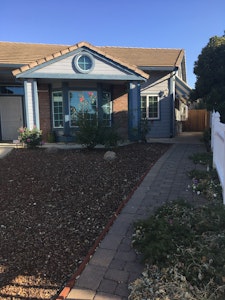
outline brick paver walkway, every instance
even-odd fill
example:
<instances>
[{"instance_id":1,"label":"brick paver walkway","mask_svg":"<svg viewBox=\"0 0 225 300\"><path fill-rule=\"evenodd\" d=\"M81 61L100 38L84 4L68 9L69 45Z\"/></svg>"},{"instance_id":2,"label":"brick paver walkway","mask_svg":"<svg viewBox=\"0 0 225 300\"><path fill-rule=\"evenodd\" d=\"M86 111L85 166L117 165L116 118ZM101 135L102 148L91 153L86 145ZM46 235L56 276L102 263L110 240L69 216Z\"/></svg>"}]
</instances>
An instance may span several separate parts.
<instances>
[{"instance_id":1,"label":"brick paver walkway","mask_svg":"<svg viewBox=\"0 0 225 300\"><path fill-rule=\"evenodd\" d=\"M205 152L206 150L203 144L202 145L197 138L192 144L183 142L181 143L173 144L171 148L162 156L152 168L124 208L103 240L79 277L76 281L74 286L66 297L69 300L123 300L128 299L129 292L128 287L129 283L135 280L141 273L144 267L131 245L133 230L133 222L139 219L145 218L163 203L181 198L193 202L199 201L196 195L194 195L188 187L190 180L187 175L188 171L192 170L195 166L189 158L190 155L199 152ZM62 297L57 299L64 299L63 295Z\"/></svg>"}]
</instances>

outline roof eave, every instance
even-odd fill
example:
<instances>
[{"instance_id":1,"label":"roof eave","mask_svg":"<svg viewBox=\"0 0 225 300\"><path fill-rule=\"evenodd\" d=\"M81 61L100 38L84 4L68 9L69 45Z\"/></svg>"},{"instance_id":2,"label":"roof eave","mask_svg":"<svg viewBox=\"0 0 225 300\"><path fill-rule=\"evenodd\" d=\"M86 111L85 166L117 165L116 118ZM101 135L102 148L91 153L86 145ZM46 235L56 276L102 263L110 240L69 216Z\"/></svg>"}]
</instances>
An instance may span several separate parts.
<instances>
[{"instance_id":1,"label":"roof eave","mask_svg":"<svg viewBox=\"0 0 225 300\"><path fill-rule=\"evenodd\" d=\"M167 71L171 72L175 70L174 66L139 66L139 70L140 69L144 71Z\"/></svg>"}]
</instances>

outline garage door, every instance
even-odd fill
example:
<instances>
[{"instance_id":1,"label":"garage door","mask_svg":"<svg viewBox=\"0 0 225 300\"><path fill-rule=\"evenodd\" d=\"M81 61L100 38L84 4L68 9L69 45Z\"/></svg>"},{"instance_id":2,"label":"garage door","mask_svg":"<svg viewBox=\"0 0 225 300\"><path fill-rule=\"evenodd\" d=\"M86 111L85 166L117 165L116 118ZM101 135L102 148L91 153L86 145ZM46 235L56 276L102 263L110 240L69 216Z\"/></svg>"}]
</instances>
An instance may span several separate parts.
<instances>
[{"instance_id":1,"label":"garage door","mask_svg":"<svg viewBox=\"0 0 225 300\"><path fill-rule=\"evenodd\" d=\"M13 97L11 96L8 96L4 97L0 97L0 120L1 136L3 141L8 141L18 139L18 128L19 128L24 125L23 124L22 101L22 98L17 96Z\"/></svg>"}]
</instances>

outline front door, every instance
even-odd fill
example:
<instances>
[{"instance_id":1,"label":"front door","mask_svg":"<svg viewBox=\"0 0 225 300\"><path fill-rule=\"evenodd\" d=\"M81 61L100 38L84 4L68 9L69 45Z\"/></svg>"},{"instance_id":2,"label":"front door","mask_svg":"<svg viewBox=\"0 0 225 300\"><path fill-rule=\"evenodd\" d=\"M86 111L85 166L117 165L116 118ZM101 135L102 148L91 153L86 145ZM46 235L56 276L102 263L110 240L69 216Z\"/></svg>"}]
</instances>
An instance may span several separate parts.
<instances>
[{"instance_id":1,"label":"front door","mask_svg":"<svg viewBox=\"0 0 225 300\"><path fill-rule=\"evenodd\" d=\"M1 137L3 141L9 141L18 139L18 130L23 124L22 100L22 97L16 96L7 96L3 97L0 97L0 121Z\"/></svg>"}]
</instances>

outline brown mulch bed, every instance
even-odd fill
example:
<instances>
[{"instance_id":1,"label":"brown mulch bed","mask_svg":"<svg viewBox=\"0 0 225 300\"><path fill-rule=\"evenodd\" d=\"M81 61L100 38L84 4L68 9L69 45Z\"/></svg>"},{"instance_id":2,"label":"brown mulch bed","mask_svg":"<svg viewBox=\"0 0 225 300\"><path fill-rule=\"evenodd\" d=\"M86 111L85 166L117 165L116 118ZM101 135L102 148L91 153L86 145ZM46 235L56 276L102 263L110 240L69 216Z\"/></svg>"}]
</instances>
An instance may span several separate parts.
<instances>
[{"instance_id":1,"label":"brown mulch bed","mask_svg":"<svg viewBox=\"0 0 225 300\"><path fill-rule=\"evenodd\" d=\"M103 159L106 149L96 149L90 152L84 149L78 150L55 150L43 148L39 149L13 149L11 153L0 161L0 299L9 300L17 300L54 299L66 283L75 272L102 231L121 203L140 181L142 177L170 146L165 144L144 144L140 143L121 147L114 150L117 156L116 161L110 162Z\"/></svg>"}]
</instances>

